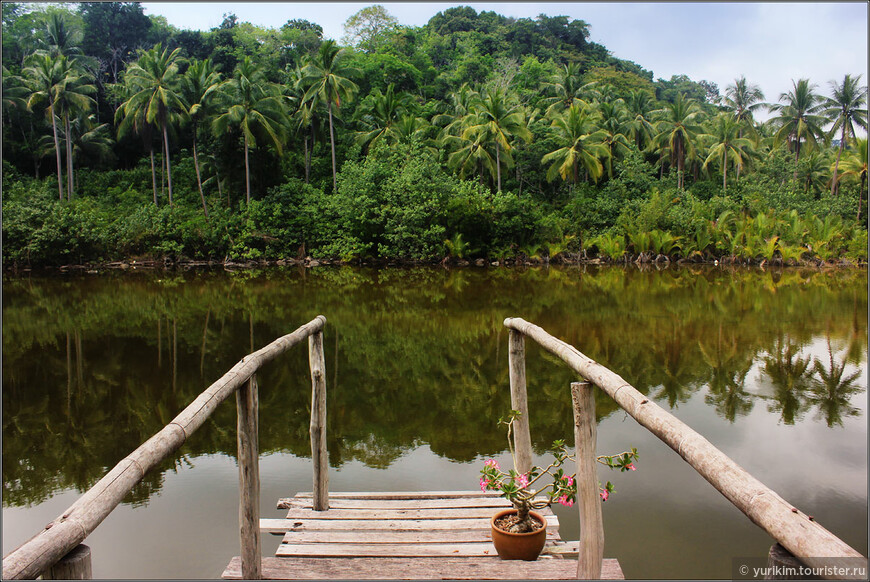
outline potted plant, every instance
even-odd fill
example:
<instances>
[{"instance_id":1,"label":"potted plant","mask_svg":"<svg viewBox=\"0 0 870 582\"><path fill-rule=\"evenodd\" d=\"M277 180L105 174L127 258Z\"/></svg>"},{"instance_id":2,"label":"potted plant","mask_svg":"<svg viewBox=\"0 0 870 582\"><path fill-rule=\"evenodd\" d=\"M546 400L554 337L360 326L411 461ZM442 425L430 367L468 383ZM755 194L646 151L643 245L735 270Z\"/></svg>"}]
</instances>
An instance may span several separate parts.
<instances>
[{"instance_id":1,"label":"potted plant","mask_svg":"<svg viewBox=\"0 0 870 582\"><path fill-rule=\"evenodd\" d=\"M481 472L480 486L482 491L499 491L501 495L512 503L513 508L500 511L494 515L491 521L492 539L499 556L504 559L536 560L544 545L546 537L546 519L534 510L550 506L554 501L569 507L574 504L577 491L575 474L565 475L562 465L568 460L574 460L574 456L569 453L563 439L553 442L554 460L544 469L534 466L526 473L520 474L514 469L504 472L494 459L487 459ZM613 455L604 455L597 457L597 461L613 469L617 468L621 471L636 470L633 461L638 459L637 449L633 448L629 451ZM516 460L511 438L513 424L520 414L512 409L507 419L500 419L499 424L506 424L509 449L516 466ZM609 481L602 487L599 482L599 491L602 501L606 501L615 488ZM550 478L546 484L541 481L546 475Z\"/></svg>"}]
</instances>

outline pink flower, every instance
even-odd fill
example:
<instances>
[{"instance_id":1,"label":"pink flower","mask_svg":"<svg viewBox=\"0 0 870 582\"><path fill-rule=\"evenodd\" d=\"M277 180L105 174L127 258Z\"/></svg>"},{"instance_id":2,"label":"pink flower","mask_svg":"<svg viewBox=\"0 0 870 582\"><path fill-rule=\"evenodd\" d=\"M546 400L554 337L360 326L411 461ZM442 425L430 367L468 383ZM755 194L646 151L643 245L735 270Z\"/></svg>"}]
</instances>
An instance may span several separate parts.
<instances>
[{"instance_id":1,"label":"pink flower","mask_svg":"<svg viewBox=\"0 0 870 582\"><path fill-rule=\"evenodd\" d=\"M485 492L489 483L489 482L486 478L482 477L481 476L480 482L481 490Z\"/></svg>"},{"instance_id":2,"label":"pink flower","mask_svg":"<svg viewBox=\"0 0 870 582\"><path fill-rule=\"evenodd\" d=\"M605 490L604 490L600 492L600 496L601 496L603 502L607 500L609 496L609 492Z\"/></svg>"},{"instance_id":3,"label":"pink flower","mask_svg":"<svg viewBox=\"0 0 870 582\"><path fill-rule=\"evenodd\" d=\"M558 502L563 505L569 507L573 506L574 501L573 500L568 498L567 495L563 495L557 499Z\"/></svg>"},{"instance_id":4,"label":"pink flower","mask_svg":"<svg viewBox=\"0 0 870 582\"><path fill-rule=\"evenodd\" d=\"M566 478L566 482L567 486L571 486L574 484L574 480L573 476L569 476Z\"/></svg>"},{"instance_id":5,"label":"pink flower","mask_svg":"<svg viewBox=\"0 0 870 582\"><path fill-rule=\"evenodd\" d=\"M632 471L635 471L636 469L636 467L632 464L634 463L631 463L627 465L627 468Z\"/></svg>"},{"instance_id":6,"label":"pink flower","mask_svg":"<svg viewBox=\"0 0 870 582\"><path fill-rule=\"evenodd\" d=\"M519 485L522 487L527 487L529 484L528 478L526 474L520 474L518 478Z\"/></svg>"},{"instance_id":7,"label":"pink flower","mask_svg":"<svg viewBox=\"0 0 870 582\"><path fill-rule=\"evenodd\" d=\"M485 461L485 466L490 466L497 470L501 470L497 461L493 459L489 459Z\"/></svg>"}]
</instances>

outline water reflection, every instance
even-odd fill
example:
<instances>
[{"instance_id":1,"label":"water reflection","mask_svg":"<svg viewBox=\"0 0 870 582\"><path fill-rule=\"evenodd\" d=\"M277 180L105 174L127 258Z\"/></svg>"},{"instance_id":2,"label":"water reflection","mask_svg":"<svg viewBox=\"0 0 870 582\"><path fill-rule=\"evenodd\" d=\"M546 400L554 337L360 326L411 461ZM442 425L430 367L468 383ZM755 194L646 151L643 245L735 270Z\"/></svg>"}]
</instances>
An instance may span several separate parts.
<instances>
[{"instance_id":1,"label":"water reflection","mask_svg":"<svg viewBox=\"0 0 870 582\"><path fill-rule=\"evenodd\" d=\"M504 452L503 435L492 427L510 406L504 317L517 315L538 324L614 370L662 405L677 409L697 392L719 416L736 425L763 400L773 423L825 422L829 427L842 427L842 418L862 414L855 397L864 393L855 366L866 366L867 272L799 270L777 272L589 267L561 269L359 269L273 270L230 273L110 273L96 277L8 278L3 281L3 497L6 507L39 503L63 488L83 490L164 424L243 355L322 313L330 319L325 332L328 384L328 449L333 468L358 460L372 468L385 468L421 444L450 461L463 462ZM307 458L310 399L306 351L297 348L264 369L260 382L260 439L262 453L283 452ZM540 454L556 439L571 435L569 384L576 376L550 355L529 344L527 359L534 446ZM226 403L162 470L151 472L126 502L144 504L162 485L165 473L203 454L235 455L235 409ZM599 420L612 415L617 406L600 391L596 396ZM827 358L814 358L803 351L822 335L827 338Z\"/></svg>"}]
</instances>

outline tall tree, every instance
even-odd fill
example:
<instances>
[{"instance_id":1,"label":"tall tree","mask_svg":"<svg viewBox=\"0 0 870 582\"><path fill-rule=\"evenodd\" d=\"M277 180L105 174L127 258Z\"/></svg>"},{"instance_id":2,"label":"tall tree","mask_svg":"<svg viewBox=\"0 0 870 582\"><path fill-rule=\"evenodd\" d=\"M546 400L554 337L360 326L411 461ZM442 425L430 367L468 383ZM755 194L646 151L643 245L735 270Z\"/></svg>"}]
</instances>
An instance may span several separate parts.
<instances>
[{"instance_id":1,"label":"tall tree","mask_svg":"<svg viewBox=\"0 0 870 582\"><path fill-rule=\"evenodd\" d=\"M654 101L649 92L642 89L635 89L630 92L625 101L625 106L628 116L628 120L629 136L634 140L638 150L642 150L655 132L650 115L654 107Z\"/></svg>"},{"instance_id":2,"label":"tall tree","mask_svg":"<svg viewBox=\"0 0 870 582\"><path fill-rule=\"evenodd\" d=\"M91 82L91 77L73 60L68 60L64 57L59 57L65 64L65 79L63 83L63 89L57 92L55 99L55 111L61 118L64 130L67 160L67 198L71 201L74 186L73 149L73 129L71 125L71 120L80 115L86 114L97 102L89 95L96 94L96 88Z\"/></svg>"},{"instance_id":3,"label":"tall tree","mask_svg":"<svg viewBox=\"0 0 870 582\"><path fill-rule=\"evenodd\" d=\"M553 95L541 101L542 105L547 105L547 116L557 113L559 113L569 108L575 101L580 99L581 91L580 68L577 63L572 62L565 65L549 82L544 85Z\"/></svg>"},{"instance_id":4,"label":"tall tree","mask_svg":"<svg viewBox=\"0 0 870 582\"><path fill-rule=\"evenodd\" d=\"M748 128L752 128L753 115L756 111L765 106L764 101L765 97L762 91L758 85L748 83L744 75L734 80L733 84L726 86L725 95L722 101L725 107L731 110L735 119L742 124L745 124ZM742 127L739 133L742 138Z\"/></svg>"},{"instance_id":5,"label":"tall tree","mask_svg":"<svg viewBox=\"0 0 870 582\"><path fill-rule=\"evenodd\" d=\"M750 140L739 136L740 124L737 117L724 112L713 120L713 127L710 135L713 142L710 147L703 165L705 169L711 161L720 163L723 174L723 193L727 192L727 176L729 164L733 164L739 171L744 166L750 155L752 144Z\"/></svg>"},{"instance_id":6,"label":"tall tree","mask_svg":"<svg viewBox=\"0 0 870 582\"><path fill-rule=\"evenodd\" d=\"M134 58L137 49L144 48L152 22L144 13L143 7L137 2L84 2L79 5L84 24L82 48L86 54L96 57L100 62L97 80L101 85L107 80L116 84L125 64Z\"/></svg>"},{"instance_id":7,"label":"tall tree","mask_svg":"<svg viewBox=\"0 0 870 582\"><path fill-rule=\"evenodd\" d=\"M395 93L395 85L391 83L384 94L379 89L375 89L360 107L360 121L364 130L358 133L357 141L362 145L372 145L380 139L385 139L389 141L397 141L397 135L393 127L401 117L412 109L413 101L411 96L403 92Z\"/></svg>"},{"instance_id":8,"label":"tall tree","mask_svg":"<svg viewBox=\"0 0 870 582\"><path fill-rule=\"evenodd\" d=\"M658 132L653 142L660 148L669 147L672 162L677 168L677 186L681 191L684 187L684 167L686 158L694 154L697 136L703 132L697 122L703 113L697 102L693 99L688 99L681 93L677 93L673 102L666 102L664 108L655 112L659 119L656 125Z\"/></svg>"},{"instance_id":9,"label":"tall tree","mask_svg":"<svg viewBox=\"0 0 870 582\"><path fill-rule=\"evenodd\" d=\"M192 147L197 181L205 218L208 219L208 212L203 190L197 147L199 124L208 118L212 111L213 101L221 82L220 76L210 59L192 61L184 76L183 90L182 94L188 108L187 112L192 122Z\"/></svg>"},{"instance_id":10,"label":"tall tree","mask_svg":"<svg viewBox=\"0 0 870 582\"><path fill-rule=\"evenodd\" d=\"M48 54L35 54L28 60L28 66L23 70L30 95L26 105L31 112L35 107L47 102L45 112L52 125L53 138L56 155L58 187L60 200L63 200L64 185L62 175L62 157L57 128L57 113L55 107L58 94L62 92L68 73L68 60L64 57L52 57Z\"/></svg>"},{"instance_id":11,"label":"tall tree","mask_svg":"<svg viewBox=\"0 0 870 582\"><path fill-rule=\"evenodd\" d=\"M606 159L608 175L612 176L612 159L621 158L629 151L629 143L626 133L630 132L627 120L627 113L624 107L624 103L620 98L610 102L605 101L595 104L598 117L598 125L603 134L602 142L608 149L609 154Z\"/></svg>"},{"instance_id":12,"label":"tall tree","mask_svg":"<svg viewBox=\"0 0 870 582\"><path fill-rule=\"evenodd\" d=\"M345 35L342 39L343 43L368 52L374 52L389 38L389 34L397 30L398 26L398 19L390 14L382 5L377 4L362 9L348 18L343 25Z\"/></svg>"},{"instance_id":13,"label":"tall tree","mask_svg":"<svg viewBox=\"0 0 870 582\"><path fill-rule=\"evenodd\" d=\"M859 179L860 182L858 194L858 208L856 218L856 222L860 223L860 219L862 208L862 200L868 181L868 139L855 139L854 149L847 151L842 161L842 177L853 176Z\"/></svg>"},{"instance_id":14,"label":"tall tree","mask_svg":"<svg viewBox=\"0 0 870 582\"><path fill-rule=\"evenodd\" d=\"M308 61L302 72L308 88L304 96L305 101L315 96L327 106L332 159L333 191L337 190L337 178L334 129L334 109L340 109L342 103L352 100L354 95L358 90L358 86L349 77L359 73L356 69L344 64L346 51L338 47L334 41L328 40L320 45L317 55Z\"/></svg>"},{"instance_id":15,"label":"tall tree","mask_svg":"<svg viewBox=\"0 0 870 582\"><path fill-rule=\"evenodd\" d=\"M778 128L774 138L774 147L778 147L784 140L788 143L795 156L794 178L797 179L798 163L802 149L802 141L805 141L808 149L815 147L819 138L824 139L824 133L822 129L825 120L820 114L824 106L822 98L814 92L816 85L810 83L808 79L800 79L793 83L793 89L787 93L782 93L779 99L781 103L768 105L769 110L779 114L768 122Z\"/></svg>"},{"instance_id":16,"label":"tall tree","mask_svg":"<svg viewBox=\"0 0 870 582\"><path fill-rule=\"evenodd\" d=\"M139 109L144 109L144 121L160 127L162 132L165 163L167 174L170 208L173 204L173 190L169 149L169 137L168 128L171 122L178 118L187 117L187 108L179 93L179 81L178 64L180 48L170 51L157 44L153 49L142 51L137 61L129 66L124 77L133 93L123 105L125 115L129 115Z\"/></svg>"},{"instance_id":17,"label":"tall tree","mask_svg":"<svg viewBox=\"0 0 870 582\"><path fill-rule=\"evenodd\" d=\"M841 157L849 139L855 136L855 125L867 131L867 111L864 107L867 101L867 86L859 86L861 75L854 78L847 73L841 85L831 80L832 97L825 99L824 115L834 122L828 134L829 140L840 130L840 141L836 161L834 165L831 190L833 196L838 190L838 170Z\"/></svg>"},{"instance_id":18,"label":"tall tree","mask_svg":"<svg viewBox=\"0 0 870 582\"><path fill-rule=\"evenodd\" d=\"M563 180L570 180L573 187L579 180L579 167L582 165L592 179L596 181L600 178L604 170L601 160L609 155L608 148L601 142L605 134L598 129L592 116L588 113L587 108L576 102L562 114L553 119L552 126L555 132L557 142L564 146L543 156L541 160L542 164L552 163L547 173L547 180L551 181L559 174Z\"/></svg>"},{"instance_id":19,"label":"tall tree","mask_svg":"<svg viewBox=\"0 0 870 582\"><path fill-rule=\"evenodd\" d=\"M266 81L263 71L256 66L250 57L246 57L237 66L233 74L233 78L223 83L222 93L226 109L212 121L213 130L219 134L225 134L233 127L238 127L243 135L246 177L246 200L249 205L251 197L249 151L251 147L257 147L258 139L271 143L281 153L289 121L277 87Z\"/></svg>"},{"instance_id":20,"label":"tall tree","mask_svg":"<svg viewBox=\"0 0 870 582\"><path fill-rule=\"evenodd\" d=\"M153 204L158 205L153 136L154 125L146 121L146 115L148 103L140 100L134 107L123 105L116 110L114 118L117 137L120 141L128 133L132 132L140 136L144 145L149 151L152 180ZM130 83L124 83L121 89L126 102L138 90Z\"/></svg>"}]
</instances>

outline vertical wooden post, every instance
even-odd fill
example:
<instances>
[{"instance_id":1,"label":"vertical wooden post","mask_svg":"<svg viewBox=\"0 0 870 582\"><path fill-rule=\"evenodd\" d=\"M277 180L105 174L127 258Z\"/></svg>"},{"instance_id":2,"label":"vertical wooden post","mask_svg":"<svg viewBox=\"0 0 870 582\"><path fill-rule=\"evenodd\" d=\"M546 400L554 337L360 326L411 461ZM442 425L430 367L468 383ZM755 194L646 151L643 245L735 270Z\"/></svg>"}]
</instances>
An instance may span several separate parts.
<instances>
[{"instance_id":1,"label":"vertical wooden post","mask_svg":"<svg viewBox=\"0 0 870 582\"><path fill-rule=\"evenodd\" d=\"M328 487L328 462L326 436L326 400L325 359L323 345L323 334L322 330L309 336L309 361L312 384L312 397L310 427L310 433L313 467L313 510L318 511L324 511L329 509Z\"/></svg>"},{"instance_id":2,"label":"vertical wooden post","mask_svg":"<svg viewBox=\"0 0 870 582\"><path fill-rule=\"evenodd\" d=\"M240 499L239 512L242 579L258 579L262 578L259 519L260 491L258 457L258 389L256 375L252 375L247 383L239 387L236 392L236 399L238 419L237 427Z\"/></svg>"},{"instance_id":3,"label":"vertical wooden post","mask_svg":"<svg viewBox=\"0 0 870 582\"><path fill-rule=\"evenodd\" d=\"M92 579L92 574L91 551L88 545L80 544L59 560L56 564L42 574L43 580L88 580Z\"/></svg>"},{"instance_id":4,"label":"vertical wooden post","mask_svg":"<svg viewBox=\"0 0 870 582\"><path fill-rule=\"evenodd\" d=\"M571 388L573 406L578 507L580 520L580 534L577 579L600 579L603 559L604 532L596 466L596 434L597 430L593 389L593 384L586 382L573 382Z\"/></svg>"},{"instance_id":5,"label":"vertical wooden post","mask_svg":"<svg viewBox=\"0 0 870 582\"><path fill-rule=\"evenodd\" d=\"M515 469L520 473L526 473L532 468L532 457L525 366L524 334L511 328L509 334L509 371L511 395L511 408L521 413L519 419L514 423L513 428L515 459L516 464Z\"/></svg>"}]
</instances>

